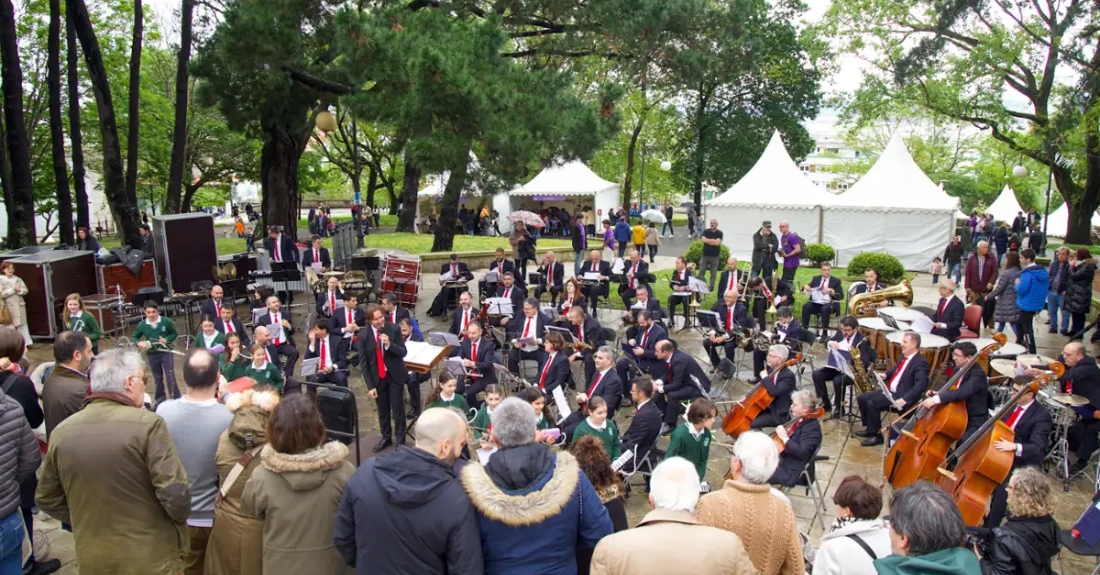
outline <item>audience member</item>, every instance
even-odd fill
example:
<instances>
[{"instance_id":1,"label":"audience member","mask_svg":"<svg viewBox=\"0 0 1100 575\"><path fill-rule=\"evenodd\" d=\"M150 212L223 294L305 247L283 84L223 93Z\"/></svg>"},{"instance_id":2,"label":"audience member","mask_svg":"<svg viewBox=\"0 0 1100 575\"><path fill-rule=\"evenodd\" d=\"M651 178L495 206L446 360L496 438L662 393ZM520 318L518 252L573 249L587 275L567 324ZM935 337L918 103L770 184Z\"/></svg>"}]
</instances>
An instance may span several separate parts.
<instances>
[{"instance_id":1,"label":"audience member","mask_svg":"<svg viewBox=\"0 0 1100 575\"><path fill-rule=\"evenodd\" d=\"M890 535L893 554L873 561L878 575L943 574L980 573L979 563L974 553L961 546L964 538L964 526L961 513L949 495L939 487L928 481L920 480L894 493L890 503Z\"/></svg>"},{"instance_id":2,"label":"audience member","mask_svg":"<svg viewBox=\"0 0 1100 575\"><path fill-rule=\"evenodd\" d=\"M31 428L19 403L0 390L0 465L0 507L0 532L5 536L0 542L0 572L6 575L21 574L23 570L22 541L24 537L24 519L21 510L20 486L34 475L41 462L41 454ZM8 533L12 535L11 540L7 538Z\"/></svg>"},{"instance_id":3,"label":"audience member","mask_svg":"<svg viewBox=\"0 0 1100 575\"><path fill-rule=\"evenodd\" d=\"M570 449L585 476L589 480L607 511L615 533L629 529L625 506L626 491L617 474L612 470L610 458L599 438L595 436L587 436L573 443ZM578 545L576 552L578 575L588 575L594 548Z\"/></svg>"},{"instance_id":4,"label":"audience member","mask_svg":"<svg viewBox=\"0 0 1100 575\"><path fill-rule=\"evenodd\" d=\"M94 354L91 340L83 332L68 331L60 333L54 343L55 366L45 378L41 397L46 429L47 439L60 423L81 409L89 388L88 370Z\"/></svg>"},{"instance_id":5,"label":"audience member","mask_svg":"<svg viewBox=\"0 0 1100 575\"><path fill-rule=\"evenodd\" d=\"M813 563L813 575L876 575L874 560L891 554L891 543L889 530L879 517L883 504L881 491L860 477L853 475L844 478L833 496L837 516L828 532L823 535Z\"/></svg>"},{"instance_id":6,"label":"audience member","mask_svg":"<svg viewBox=\"0 0 1100 575\"><path fill-rule=\"evenodd\" d=\"M1060 551L1059 526L1052 516L1053 508L1050 485L1041 471L1033 467L1025 467L1014 471L1008 486L1008 507L1011 513L1003 526L992 529L990 533L990 556L984 557L979 553L982 575L1040 574L1049 575L1053 573L1051 561Z\"/></svg>"}]
</instances>

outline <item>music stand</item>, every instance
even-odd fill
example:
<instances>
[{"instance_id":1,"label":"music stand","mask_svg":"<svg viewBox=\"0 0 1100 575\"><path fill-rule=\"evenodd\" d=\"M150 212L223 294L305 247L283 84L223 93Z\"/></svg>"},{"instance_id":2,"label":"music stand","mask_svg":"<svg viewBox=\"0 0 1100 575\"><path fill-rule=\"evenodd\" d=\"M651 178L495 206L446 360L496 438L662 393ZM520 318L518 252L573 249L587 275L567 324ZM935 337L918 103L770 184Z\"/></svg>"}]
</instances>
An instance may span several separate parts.
<instances>
[{"instance_id":1,"label":"music stand","mask_svg":"<svg viewBox=\"0 0 1100 575\"><path fill-rule=\"evenodd\" d=\"M143 307L147 301L153 301L159 305L162 305L164 301L164 291L158 287L145 287L137 289L139 290L131 296L131 303L138 307Z\"/></svg>"},{"instance_id":2,"label":"music stand","mask_svg":"<svg viewBox=\"0 0 1100 575\"><path fill-rule=\"evenodd\" d=\"M709 328L717 332L723 332L727 331L721 326L721 319L718 313L716 312L705 310L697 310L696 317L699 323L698 328Z\"/></svg>"}]
</instances>

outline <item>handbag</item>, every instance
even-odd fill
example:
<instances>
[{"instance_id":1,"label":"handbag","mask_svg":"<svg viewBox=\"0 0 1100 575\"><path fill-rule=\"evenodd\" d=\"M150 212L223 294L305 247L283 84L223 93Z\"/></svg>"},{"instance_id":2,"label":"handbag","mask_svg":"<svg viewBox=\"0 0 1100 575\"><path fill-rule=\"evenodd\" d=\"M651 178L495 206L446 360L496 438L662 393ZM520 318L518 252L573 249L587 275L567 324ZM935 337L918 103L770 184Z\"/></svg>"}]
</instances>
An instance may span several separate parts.
<instances>
[{"instance_id":1,"label":"handbag","mask_svg":"<svg viewBox=\"0 0 1100 575\"><path fill-rule=\"evenodd\" d=\"M0 305L0 325L11 325L13 322L13 318L11 313L8 307L6 302L4 302L3 305Z\"/></svg>"}]
</instances>

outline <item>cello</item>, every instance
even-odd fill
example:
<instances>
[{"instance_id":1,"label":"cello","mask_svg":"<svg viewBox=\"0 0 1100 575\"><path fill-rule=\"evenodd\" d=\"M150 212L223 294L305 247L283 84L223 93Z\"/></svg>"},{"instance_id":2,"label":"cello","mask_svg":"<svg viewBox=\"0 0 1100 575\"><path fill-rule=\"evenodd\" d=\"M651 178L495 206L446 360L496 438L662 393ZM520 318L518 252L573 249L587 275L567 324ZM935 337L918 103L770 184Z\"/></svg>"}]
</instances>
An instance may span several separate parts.
<instances>
[{"instance_id":1,"label":"cello","mask_svg":"<svg viewBox=\"0 0 1100 575\"><path fill-rule=\"evenodd\" d=\"M768 391L761 380L741 399L736 402L723 418L722 423L722 431L733 438L750 429L752 421L763 411L769 407L775 398ZM797 353L794 358L788 360L778 369L767 376L773 377L784 369L788 368L800 362L803 357L801 353Z\"/></svg>"},{"instance_id":2,"label":"cello","mask_svg":"<svg viewBox=\"0 0 1100 575\"><path fill-rule=\"evenodd\" d=\"M967 407L964 401L942 403L931 408L916 407L912 416L899 432L899 437L887 454L884 464L884 474L888 483L898 490L920 479L933 480L936 476L936 470L946 458L952 445L961 438L966 429L968 421ZM980 357L989 353L1007 343L1007 336L1001 332L993 335L994 342L980 350L963 365L936 393L940 393L956 388Z\"/></svg>"},{"instance_id":3,"label":"cello","mask_svg":"<svg viewBox=\"0 0 1100 575\"><path fill-rule=\"evenodd\" d=\"M783 424L784 429L788 426L795 425L809 419L819 419L823 418L825 414L825 409L822 407L819 408L802 416L793 419ZM781 453L785 450L785 442L779 438L777 433L773 432L770 436L777 446L778 452Z\"/></svg>"},{"instance_id":4,"label":"cello","mask_svg":"<svg viewBox=\"0 0 1100 575\"><path fill-rule=\"evenodd\" d=\"M986 513L987 504L993 492L1007 477L1011 469L1015 455L1012 451L1002 452L994 448L995 443L1002 440L1012 442L1015 438L1014 430L1001 420L1008 413L1015 408L1021 397L1026 393L1037 393L1039 389L1064 374L1064 367L1060 362L1050 363L1048 372L1037 377L1008 401L964 443L960 445L946 458L944 466L939 467L935 483L949 494L961 512L965 525L978 526ZM952 472L946 469L949 464L957 462Z\"/></svg>"}]
</instances>

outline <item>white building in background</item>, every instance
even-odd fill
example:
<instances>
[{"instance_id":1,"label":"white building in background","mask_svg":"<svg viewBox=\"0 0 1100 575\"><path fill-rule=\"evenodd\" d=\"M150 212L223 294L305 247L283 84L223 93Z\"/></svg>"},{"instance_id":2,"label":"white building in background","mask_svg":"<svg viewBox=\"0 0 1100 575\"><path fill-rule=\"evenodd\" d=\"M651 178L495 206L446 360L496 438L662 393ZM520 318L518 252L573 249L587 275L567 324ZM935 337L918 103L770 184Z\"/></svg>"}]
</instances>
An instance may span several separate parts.
<instances>
[{"instance_id":1,"label":"white building in background","mask_svg":"<svg viewBox=\"0 0 1100 575\"><path fill-rule=\"evenodd\" d=\"M799 165L799 169L814 183L832 193L843 193L857 180L858 176L835 172L835 166L847 162L861 161L861 153L846 142L840 128L834 123L811 123L807 127L815 142L815 148Z\"/></svg>"}]
</instances>

